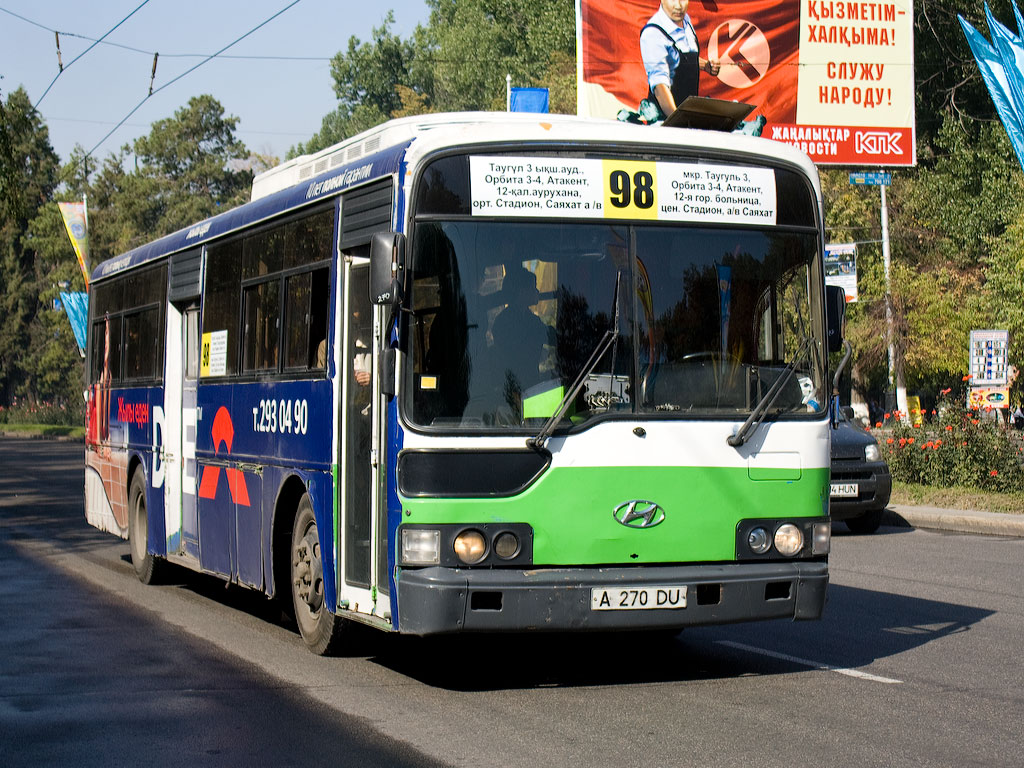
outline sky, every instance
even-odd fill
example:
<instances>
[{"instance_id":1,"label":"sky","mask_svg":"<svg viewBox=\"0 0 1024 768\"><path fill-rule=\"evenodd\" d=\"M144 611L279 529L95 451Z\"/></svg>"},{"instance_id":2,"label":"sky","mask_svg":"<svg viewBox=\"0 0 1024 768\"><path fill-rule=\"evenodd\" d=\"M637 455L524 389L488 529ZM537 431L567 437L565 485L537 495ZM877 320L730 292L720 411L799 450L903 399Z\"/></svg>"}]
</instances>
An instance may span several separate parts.
<instances>
[{"instance_id":1,"label":"sky","mask_svg":"<svg viewBox=\"0 0 1024 768\"><path fill-rule=\"evenodd\" d=\"M49 130L52 147L66 161L77 143L99 161L148 132L153 121L171 117L194 96L211 93L223 106L227 115L239 118L235 134L252 151L283 159L290 147L307 140L320 129L323 116L337 107L329 59L346 48L351 35L368 42L373 28L381 25L388 10L394 10L393 32L405 37L429 18L425 0L297 0L229 0L0 0L0 96L5 100L19 86L25 89ZM281 14L176 82L171 81L283 10ZM159 52L153 95L148 98L154 53ZM59 72L54 30L59 32L63 72ZM103 138L142 101L143 105L107 138Z\"/></svg>"}]
</instances>

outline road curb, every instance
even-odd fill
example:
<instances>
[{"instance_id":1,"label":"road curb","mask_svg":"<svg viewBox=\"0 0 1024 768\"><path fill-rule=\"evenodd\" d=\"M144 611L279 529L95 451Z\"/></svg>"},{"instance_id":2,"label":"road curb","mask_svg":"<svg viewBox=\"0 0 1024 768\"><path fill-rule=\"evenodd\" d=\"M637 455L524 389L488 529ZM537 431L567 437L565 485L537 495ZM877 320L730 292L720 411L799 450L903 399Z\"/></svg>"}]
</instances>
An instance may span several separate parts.
<instances>
[{"instance_id":1,"label":"road curb","mask_svg":"<svg viewBox=\"0 0 1024 768\"><path fill-rule=\"evenodd\" d=\"M1024 514L997 513L973 510L952 510L933 507L892 504L886 510L883 519L884 525L954 532L1024 538Z\"/></svg>"}]
</instances>

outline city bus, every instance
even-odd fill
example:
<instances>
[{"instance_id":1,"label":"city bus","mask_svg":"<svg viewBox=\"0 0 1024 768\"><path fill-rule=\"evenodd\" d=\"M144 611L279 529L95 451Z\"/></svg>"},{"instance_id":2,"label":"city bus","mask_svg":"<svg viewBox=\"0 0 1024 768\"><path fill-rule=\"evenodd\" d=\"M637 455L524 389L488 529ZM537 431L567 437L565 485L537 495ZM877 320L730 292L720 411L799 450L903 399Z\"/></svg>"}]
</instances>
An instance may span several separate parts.
<instances>
[{"instance_id":1,"label":"city bus","mask_svg":"<svg viewBox=\"0 0 1024 768\"><path fill-rule=\"evenodd\" d=\"M818 619L825 604L829 546L829 338L823 270L823 216L818 174L805 155L780 143L719 131L644 126L560 116L471 113L399 118L311 156L298 157L255 177L250 202L101 263L93 272L90 308L85 496L88 523L127 539L134 571L147 584L176 564L282 599L310 650L322 654L343 648L355 623L418 636L460 632L660 630L774 618Z\"/></svg>"}]
</instances>

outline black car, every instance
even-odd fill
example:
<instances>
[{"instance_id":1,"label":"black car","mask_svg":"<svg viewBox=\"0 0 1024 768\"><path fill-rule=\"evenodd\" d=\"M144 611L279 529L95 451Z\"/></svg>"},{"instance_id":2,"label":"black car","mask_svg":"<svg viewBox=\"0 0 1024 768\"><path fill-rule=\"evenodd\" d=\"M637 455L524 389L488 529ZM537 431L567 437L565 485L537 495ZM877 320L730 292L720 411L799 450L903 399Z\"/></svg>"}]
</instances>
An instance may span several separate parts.
<instances>
[{"instance_id":1,"label":"black car","mask_svg":"<svg viewBox=\"0 0 1024 768\"><path fill-rule=\"evenodd\" d=\"M842 407L839 413L837 426L831 432L831 467L830 516L835 521L843 521L853 533L866 534L875 532L881 524L882 516L890 498L892 482L890 472L875 438L854 421L852 408Z\"/></svg>"}]
</instances>

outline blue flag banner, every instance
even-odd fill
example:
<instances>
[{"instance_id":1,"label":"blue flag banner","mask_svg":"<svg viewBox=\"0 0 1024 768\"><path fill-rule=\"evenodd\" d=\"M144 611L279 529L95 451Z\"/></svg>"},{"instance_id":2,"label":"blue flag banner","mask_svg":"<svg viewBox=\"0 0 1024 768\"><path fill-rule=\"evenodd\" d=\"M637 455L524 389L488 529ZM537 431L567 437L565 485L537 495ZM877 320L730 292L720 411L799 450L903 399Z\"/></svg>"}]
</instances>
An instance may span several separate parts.
<instances>
[{"instance_id":1,"label":"blue flag banner","mask_svg":"<svg viewBox=\"0 0 1024 768\"><path fill-rule=\"evenodd\" d=\"M549 113L549 92L547 88L511 88L511 112Z\"/></svg>"},{"instance_id":2,"label":"blue flag banner","mask_svg":"<svg viewBox=\"0 0 1024 768\"><path fill-rule=\"evenodd\" d=\"M84 357L84 351L86 343L88 308L88 294L81 292L60 292L60 297L72 328L80 353Z\"/></svg>"},{"instance_id":3,"label":"blue flag banner","mask_svg":"<svg viewBox=\"0 0 1024 768\"><path fill-rule=\"evenodd\" d=\"M1024 50L1018 55L1021 45L1021 40L993 18L986 2L985 10L996 47L962 17L957 15L1001 120L1005 128L1019 162L1024 170L1024 74L1020 67L1024 59ZM1014 3L1015 14L1020 26L1021 16Z\"/></svg>"},{"instance_id":4,"label":"blue flag banner","mask_svg":"<svg viewBox=\"0 0 1024 768\"><path fill-rule=\"evenodd\" d=\"M1020 123L1024 128L1024 47L1020 38L993 17L987 2L985 8L986 18L994 47L998 52L1003 63L1013 104Z\"/></svg>"}]
</instances>

